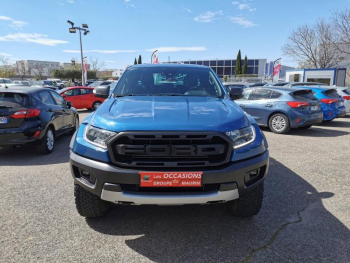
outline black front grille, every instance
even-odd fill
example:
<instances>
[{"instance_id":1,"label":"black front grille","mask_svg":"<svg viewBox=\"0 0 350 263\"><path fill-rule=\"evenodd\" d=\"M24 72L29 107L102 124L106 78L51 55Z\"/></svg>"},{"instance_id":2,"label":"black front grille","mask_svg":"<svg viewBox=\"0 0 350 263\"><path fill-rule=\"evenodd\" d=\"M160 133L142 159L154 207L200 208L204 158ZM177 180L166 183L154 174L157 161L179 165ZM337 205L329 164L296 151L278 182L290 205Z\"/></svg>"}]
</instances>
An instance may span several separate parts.
<instances>
[{"instance_id":1,"label":"black front grille","mask_svg":"<svg viewBox=\"0 0 350 263\"><path fill-rule=\"evenodd\" d=\"M230 159L233 147L230 139L221 133L211 132L204 133L202 132L127 132L117 134L109 143L108 148L112 162L120 166L127 167L191 167L218 166L227 163Z\"/></svg>"},{"instance_id":2,"label":"black front grille","mask_svg":"<svg viewBox=\"0 0 350 263\"><path fill-rule=\"evenodd\" d=\"M121 186L123 191L134 192L185 192L205 192L218 191L220 184L205 184L201 187L139 187L139 185L135 184L122 184Z\"/></svg>"}]
</instances>

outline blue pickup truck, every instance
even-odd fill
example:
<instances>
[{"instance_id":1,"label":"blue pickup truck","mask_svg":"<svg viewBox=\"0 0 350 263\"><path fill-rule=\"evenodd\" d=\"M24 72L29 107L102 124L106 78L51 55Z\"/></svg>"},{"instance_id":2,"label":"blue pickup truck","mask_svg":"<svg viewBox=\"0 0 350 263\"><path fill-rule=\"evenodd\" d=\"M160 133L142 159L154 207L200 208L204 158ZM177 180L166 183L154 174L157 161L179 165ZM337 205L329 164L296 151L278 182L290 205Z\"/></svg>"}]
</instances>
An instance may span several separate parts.
<instances>
[{"instance_id":1,"label":"blue pickup truck","mask_svg":"<svg viewBox=\"0 0 350 263\"><path fill-rule=\"evenodd\" d=\"M85 119L73 137L70 146L70 164L75 186L75 201L77 210L83 217L96 217L105 215L112 203L123 205L174 205L226 203L234 215L245 217L255 216L260 210L263 203L264 181L269 165L269 154L267 141L253 118L243 112L233 100L242 98L243 88L232 87L227 92L211 68L197 65L158 64L156 65L138 65L129 67L112 90L107 86L96 87L94 96L106 98L105 102Z\"/></svg>"}]
</instances>

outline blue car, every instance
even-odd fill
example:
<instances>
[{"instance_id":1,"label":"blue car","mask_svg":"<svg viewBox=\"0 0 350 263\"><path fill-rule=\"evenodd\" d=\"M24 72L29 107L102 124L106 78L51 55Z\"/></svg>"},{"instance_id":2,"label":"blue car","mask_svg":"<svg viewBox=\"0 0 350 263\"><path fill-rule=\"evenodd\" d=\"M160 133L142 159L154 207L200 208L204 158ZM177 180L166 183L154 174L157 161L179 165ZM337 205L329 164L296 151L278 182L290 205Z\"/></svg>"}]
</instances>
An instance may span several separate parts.
<instances>
[{"instance_id":1,"label":"blue car","mask_svg":"<svg viewBox=\"0 0 350 263\"><path fill-rule=\"evenodd\" d=\"M331 121L336 118L343 117L346 115L346 108L344 105L344 99L338 94L336 89L331 88L327 87L301 86L297 88L302 88L312 90L313 94L321 103L321 109L323 113L323 121L327 122Z\"/></svg>"},{"instance_id":2,"label":"blue car","mask_svg":"<svg viewBox=\"0 0 350 263\"><path fill-rule=\"evenodd\" d=\"M262 88L244 89L244 97L236 102L245 112L252 116L259 125L263 126L267 126L275 133L287 133L292 128L309 128L315 124L321 123L323 119L323 115L320 107L320 103L313 94L311 90L294 88L274 87L260 87Z\"/></svg>"},{"instance_id":3,"label":"blue car","mask_svg":"<svg viewBox=\"0 0 350 263\"><path fill-rule=\"evenodd\" d=\"M268 144L254 119L247 115L233 100L242 98L243 88L231 88L228 94L213 70L209 67L193 65L163 64L145 64L130 67L126 70L111 93L109 86L97 86L95 96L106 98L104 103L84 120L72 139L70 146L70 164L75 186L75 201L77 210L83 217L95 217L104 215L112 203L128 205L173 205L226 203L234 215L248 217L257 214L262 206L264 185L264 180L268 170L269 162Z\"/></svg>"}]
</instances>

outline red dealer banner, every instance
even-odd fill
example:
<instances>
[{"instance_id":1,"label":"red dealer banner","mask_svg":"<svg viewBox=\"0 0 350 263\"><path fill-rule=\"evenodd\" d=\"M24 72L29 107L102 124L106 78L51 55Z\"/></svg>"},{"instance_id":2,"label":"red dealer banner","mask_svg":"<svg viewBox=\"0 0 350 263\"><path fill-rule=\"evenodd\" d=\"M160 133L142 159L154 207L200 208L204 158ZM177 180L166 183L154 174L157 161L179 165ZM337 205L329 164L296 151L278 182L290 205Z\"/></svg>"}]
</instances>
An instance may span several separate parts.
<instances>
[{"instance_id":1,"label":"red dealer banner","mask_svg":"<svg viewBox=\"0 0 350 263\"><path fill-rule=\"evenodd\" d=\"M140 186L143 187L201 187L202 185L201 180L202 182L202 176L203 172L139 172L140 176Z\"/></svg>"}]
</instances>

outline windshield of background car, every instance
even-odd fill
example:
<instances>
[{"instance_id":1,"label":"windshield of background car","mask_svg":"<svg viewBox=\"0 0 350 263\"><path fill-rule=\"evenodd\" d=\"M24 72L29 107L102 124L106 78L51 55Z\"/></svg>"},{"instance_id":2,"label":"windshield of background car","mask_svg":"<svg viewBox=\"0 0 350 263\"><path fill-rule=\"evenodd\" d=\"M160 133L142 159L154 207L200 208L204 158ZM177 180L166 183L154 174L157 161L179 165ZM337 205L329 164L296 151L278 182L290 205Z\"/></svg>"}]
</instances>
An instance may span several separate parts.
<instances>
[{"instance_id":1,"label":"windshield of background car","mask_svg":"<svg viewBox=\"0 0 350 263\"><path fill-rule=\"evenodd\" d=\"M3 108L11 108L16 109L26 107L29 105L29 99L27 95L18 93L9 93L5 92L7 93L0 93L0 109Z\"/></svg>"},{"instance_id":2,"label":"windshield of background car","mask_svg":"<svg viewBox=\"0 0 350 263\"><path fill-rule=\"evenodd\" d=\"M119 81L113 95L120 96L136 95L157 96L192 96L215 97L221 97L225 94L214 75L209 68L201 68L179 67L174 66L174 67L137 67L126 70Z\"/></svg>"},{"instance_id":3,"label":"windshield of background car","mask_svg":"<svg viewBox=\"0 0 350 263\"><path fill-rule=\"evenodd\" d=\"M327 90L323 92L327 97L334 98L339 98L340 96L335 89L331 89Z\"/></svg>"},{"instance_id":4,"label":"windshield of background car","mask_svg":"<svg viewBox=\"0 0 350 263\"><path fill-rule=\"evenodd\" d=\"M314 96L312 91L310 90L298 90L300 91L296 91L291 94L292 96L293 97L298 100L316 100L318 99Z\"/></svg>"},{"instance_id":5,"label":"windshield of background car","mask_svg":"<svg viewBox=\"0 0 350 263\"><path fill-rule=\"evenodd\" d=\"M89 87L93 87L94 88L101 85L102 81L98 81L94 82L87 86Z\"/></svg>"},{"instance_id":6,"label":"windshield of background car","mask_svg":"<svg viewBox=\"0 0 350 263\"><path fill-rule=\"evenodd\" d=\"M349 95L350 95L350 88L342 90L343 92Z\"/></svg>"}]
</instances>

